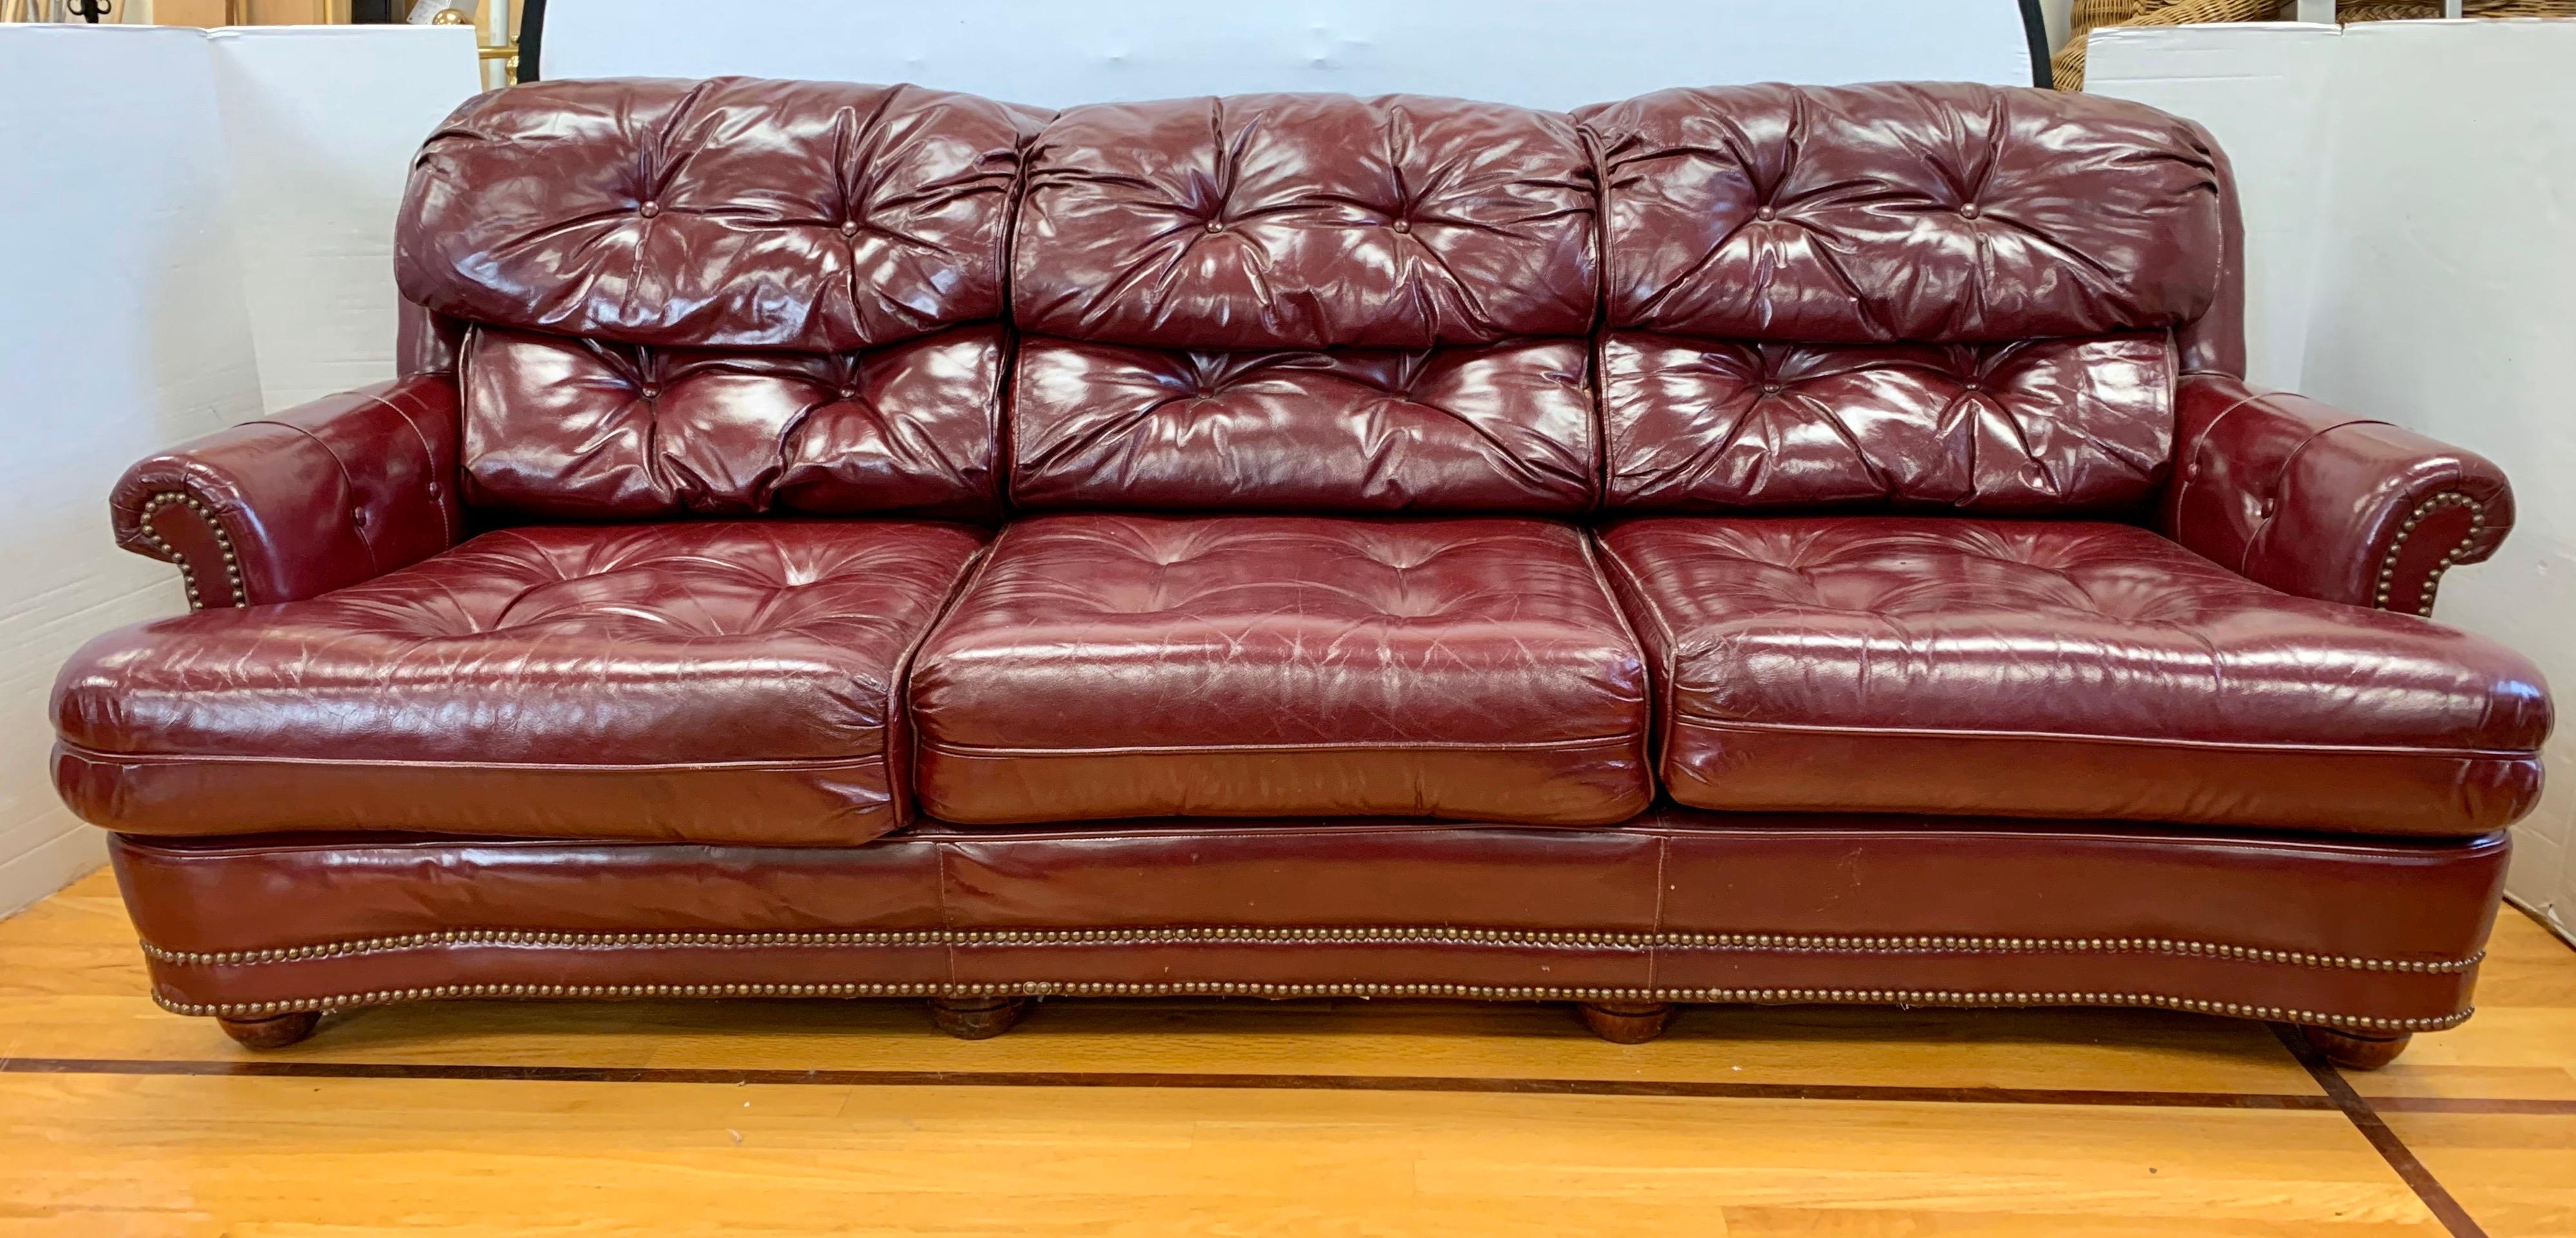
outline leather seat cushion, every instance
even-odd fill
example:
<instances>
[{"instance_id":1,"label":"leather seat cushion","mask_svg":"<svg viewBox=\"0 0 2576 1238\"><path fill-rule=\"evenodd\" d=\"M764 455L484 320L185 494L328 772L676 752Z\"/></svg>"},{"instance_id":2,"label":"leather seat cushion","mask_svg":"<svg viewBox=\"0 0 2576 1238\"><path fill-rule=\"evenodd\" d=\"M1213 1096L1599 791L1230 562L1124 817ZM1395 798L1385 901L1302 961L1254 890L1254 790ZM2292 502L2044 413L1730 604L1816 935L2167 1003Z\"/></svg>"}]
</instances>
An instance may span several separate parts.
<instances>
[{"instance_id":1,"label":"leather seat cushion","mask_svg":"<svg viewBox=\"0 0 2576 1238\"><path fill-rule=\"evenodd\" d=\"M1409 815L1528 824L1599 825L1629 818L1649 802L1645 665L1581 532L1560 523L1514 518L1375 520L1279 516L1165 517L1081 513L1042 517L1011 525L921 655L909 689L921 740L917 778L926 815L968 825L1141 816Z\"/></svg>"},{"instance_id":2,"label":"leather seat cushion","mask_svg":"<svg viewBox=\"0 0 2576 1238\"><path fill-rule=\"evenodd\" d=\"M2125 525L1883 517L1673 518L1631 520L1603 533L1615 580L1657 667L1659 770L1674 801L1706 809L1890 811L2125 819L2420 835L2471 835L2505 826L2532 806L2550 713L2538 670L2504 647L2417 618L2298 598L2256 585L2146 530Z\"/></svg>"},{"instance_id":3,"label":"leather seat cushion","mask_svg":"<svg viewBox=\"0 0 2576 1238\"><path fill-rule=\"evenodd\" d=\"M904 664L987 537L972 527L929 522L768 521L523 528L485 534L409 568L303 602L198 613L110 632L76 655L56 687L57 778L68 802L87 819L123 832L220 835L280 829L432 830L538 838L663 840L793 845L858 843L900 827L909 816L908 739L896 692Z\"/></svg>"}]
</instances>

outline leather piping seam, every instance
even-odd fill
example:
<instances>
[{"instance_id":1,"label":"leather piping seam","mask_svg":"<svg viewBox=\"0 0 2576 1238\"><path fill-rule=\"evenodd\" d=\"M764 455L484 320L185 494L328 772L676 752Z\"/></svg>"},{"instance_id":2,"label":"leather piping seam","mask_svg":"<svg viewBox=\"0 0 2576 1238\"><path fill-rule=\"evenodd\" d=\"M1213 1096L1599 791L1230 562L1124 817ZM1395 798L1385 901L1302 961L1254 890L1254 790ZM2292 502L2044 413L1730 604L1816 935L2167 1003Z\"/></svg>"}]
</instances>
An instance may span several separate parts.
<instances>
[{"instance_id":1,"label":"leather piping seam","mask_svg":"<svg viewBox=\"0 0 2576 1238\"><path fill-rule=\"evenodd\" d=\"M1859 736L1933 740L2100 743L2127 746L2184 748L2217 752L2288 753L2325 756L2416 757L2494 760L2533 760L2537 754L2534 750L2279 743L2101 735L2062 732L1878 727L1726 720L1677 715L1676 723L1727 731Z\"/></svg>"},{"instance_id":2,"label":"leather piping seam","mask_svg":"<svg viewBox=\"0 0 2576 1238\"><path fill-rule=\"evenodd\" d=\"M342 768L448 770L473 772L596 773L669 772L798 772L885 764L883 752L844 756L763 760L646 762L619 764L595 764L556 762L491 762L438 759L370 759L210 753L129 753L97 749L66 739L58 741L58 747L69 754L103 763L148 763L313 766Z\"/></svg>"},{"instance_id":3,"label":"leather piping seam","mask_svg":"<svg viewBox=\"0 0 2576 1238\"><path fill-rule=\"evenodd\" d=\"M220 549L226 578L236 606L249 605L235 544L207 504L182 491L159 491L147 497L138 510L136 530L138 537L179 568L186 596L192 612L205 608L193 567L186 557L161 538L151 525L152 518L160 509L174 503L184 505L205 521Z\"/></svg>"},{"instance_id":4,"label":"leather piping seam","mask_svg":"<svg viewBox=\"0 0 2576 1238\"><path fill-rule=\"evenodd\" d=\"M924 740L920 747L956 757L1030 759L1056 757L1181 756L1207 753L1248 754L1311 752L1469 752L1492 751L1537 752L1584 750L1637 743L1637 733L1625 733L1560 741L1466 741L1451 743L1424 741L1381 743L1361 741L1283 744L1132 745L1128 746L1027 748L961 744Z\"/></svg>"},{"instance_id":5,"label":"leather piping seam","mask_svg":"<svg viewBox=\"0 0 2576 1238\"><path fill-rule=\"evenodd\" d=\"M2470 527L2457 545L2437 559L2425 578L2417 614L2428 617L2432 614L2439 582L2450 567L2466 559L2474 544L2485 530L2486 508L2482 503L2460 490L2444 490L2429 496L2415 505L2401 523L2382 562L2374 583L2374 607L2388 609L2398 562L2413 532L2422 519L2441 506L2466 506L2470 511Z\"/></svg>"},{"instance_id":6,"label":"leather piping seam","mask_svg":"<svg viewBox=\"0 0 2576 1238\"><path fill-rule=\"evenodd\" d=\"M2486 952L2455 960L2407 960L2299 952L2222 943L2156 938L2039 938L1936 935L1889 936L1488 929L1437 927L1336 927L1206 926L1200 927L1072 929L979 929L603 932L485 929L456 929L253 950L218 952L178 951L143 941L140 948L153 961L176 964L238 966L313 961L443 947L605 947L747 949L782 947L1126 947L1182 944L1419 945L1918 955L1922 954L2151 953L2329 969L2438 974L2464 973L2478 966Z\"/></svg>"},{"instance_id":7,"label":"leather piping seam","mask_svg":"<svg viewBox=\"0 0 2576 1238\"><path fill-rule=\"evenodd\" d=\"M251 1018L307 1011L322 1012L417 1001L485 998L574 999L809 997L1114 997L1229 996L1280 999L1341 997L1610 1002L1809 1003L1988 1008L2042 1006L2146 1007L2306 1025L2394 1032L2432 1031L2456 1026L2473 1015L2473 1006L2443 1016L2402 1018L2337 1014L2143 993L2115 992L2035 992L1865 989L1736 989L1488 986L1432 983L1326 983L1017 981L984 983L864 982L579 985L494 982L387 989L250 1003L188 1003L155 991L152 999L164 1009L179 1015Z\"/></svg>"}]
</instances>

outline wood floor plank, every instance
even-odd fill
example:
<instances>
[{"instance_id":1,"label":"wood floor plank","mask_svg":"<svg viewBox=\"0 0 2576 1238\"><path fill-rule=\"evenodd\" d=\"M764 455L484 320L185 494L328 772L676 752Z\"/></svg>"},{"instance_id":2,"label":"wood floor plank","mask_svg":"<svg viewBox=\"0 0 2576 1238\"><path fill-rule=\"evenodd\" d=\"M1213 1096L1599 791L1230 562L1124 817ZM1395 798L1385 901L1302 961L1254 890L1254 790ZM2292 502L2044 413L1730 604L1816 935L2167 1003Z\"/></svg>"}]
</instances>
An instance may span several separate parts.
<instances>
[{"instance_id":1,"label":"wood floor plank","mask_svg":"<svg viewBox=\"0 0 2576 1238\"><path fill-rule=\"evenodd\" d=\"M1628 1098L1136 1089L810 1087L0 1075L0 1217L77 1216L101 1233L345 1234L383 1231L583 1235L813 1232L821 1218L845 1232L887 1234L1561 1234L1594 1232L1932 1234L2200 1233L2431 1234L2429 1217L2337 1113Z\"/></svg>"},{"instance_id":2,"label":"wood floor plank","mask_svg":"<svg viewBox=\"0 0 2576 1238\"><path fill-rule=\"evenodd\" d=\"M2382 1117L2491 1238L2568 1238L2576 1233L2576 1116L2548 1116L2390 1112Z\"/></svg>"}]
</instances>

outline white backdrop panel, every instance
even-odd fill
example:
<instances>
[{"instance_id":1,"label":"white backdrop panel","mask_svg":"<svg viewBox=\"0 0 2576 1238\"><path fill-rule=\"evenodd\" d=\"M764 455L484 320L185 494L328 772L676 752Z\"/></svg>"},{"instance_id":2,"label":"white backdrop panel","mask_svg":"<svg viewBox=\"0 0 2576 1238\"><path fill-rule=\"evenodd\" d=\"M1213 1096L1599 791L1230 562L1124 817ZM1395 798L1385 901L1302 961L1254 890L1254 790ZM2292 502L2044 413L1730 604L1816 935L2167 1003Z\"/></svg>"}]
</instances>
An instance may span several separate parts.
<instances>
[{"instance_id":1,"label":"white backdrop panel","mask_svg":"<svg viewBox=\"0 0 2576 1238\"><path fill-rule=\"evenodd\" d=\"M259 414L259 390L228 205L228 179L209 56L202 32L182 28L0 26L0 170L0 442L0 528L7 529L7 572L0 572L0 913L41 897L102 859L104 835L64 811L50 784L48 694L56 670L77 645L106 628L185 609L179 582L171 568L114 550L106 498L125 465L156 448Z\"/></svg>"},{"instance_id":2,"label":"white backdrop panel","mask_svg":"<svg viewBox=\"0 0 2576 1238\"><path fill-rule=\"evenodd\" d=\"M2031 65L2019 0L1589 0L1306 0L1300 3L1207 4L1202 0L772 0L755 6L709 5L700 0L549 0L541 72L549 78L637 75L699 77L727 74L923 84L1040 106L1254 91L1411 92L1566 108L1672 86L1767 81L1827 83L1913 78L2031 85Z\"/></svg>"},{"instance_id":3,"label":"white backdrop panel","mask_svg":"<svg viewBox=\"0 0 2576 1238\"><path fill-rule=\"evenodd\" d=\"M395 26L254 28L215 31L210 39L227 140L235 216L266 409L274 413L315 398L384 380L393 375L397 297L391 278L393 225L411 158L439 121L480 87L474 32L470 27Z\"/></svg>"}]
</instances>

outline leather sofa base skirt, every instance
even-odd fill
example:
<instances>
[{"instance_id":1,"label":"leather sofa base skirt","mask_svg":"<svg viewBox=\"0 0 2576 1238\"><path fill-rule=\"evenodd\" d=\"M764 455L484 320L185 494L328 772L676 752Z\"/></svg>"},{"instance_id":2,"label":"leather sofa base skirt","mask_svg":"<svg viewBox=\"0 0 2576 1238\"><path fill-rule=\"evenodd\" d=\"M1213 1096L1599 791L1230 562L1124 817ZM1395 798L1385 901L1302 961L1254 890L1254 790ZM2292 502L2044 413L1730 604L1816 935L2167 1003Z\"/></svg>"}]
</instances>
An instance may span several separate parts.
<instances>
[{"instance_id":1,"label":"leather sofa base skirt","mask_svg":"<svg viewBox=\"0 0 2576 1238\"><path fill-rule=\"evenodd\" d=\"M1920 1006L2136 1005L2293 1022L2383 1037L2449 1026L2466 1019L2477 966L2500 899L2508 839L2414 840L2227 833L2194 828L1938 818L1727 815L1662 807L1608 829L1504 828L1415 821L1171 821L977 829L924 825L854 848L793 848L497 840L388 835L115 839L113 857L161 1005L178 1013L245 1019L435 998L940 997L1232 995L1418 997L1630 1003L1869 1003Z\"/></svg>"}]
</instances>

